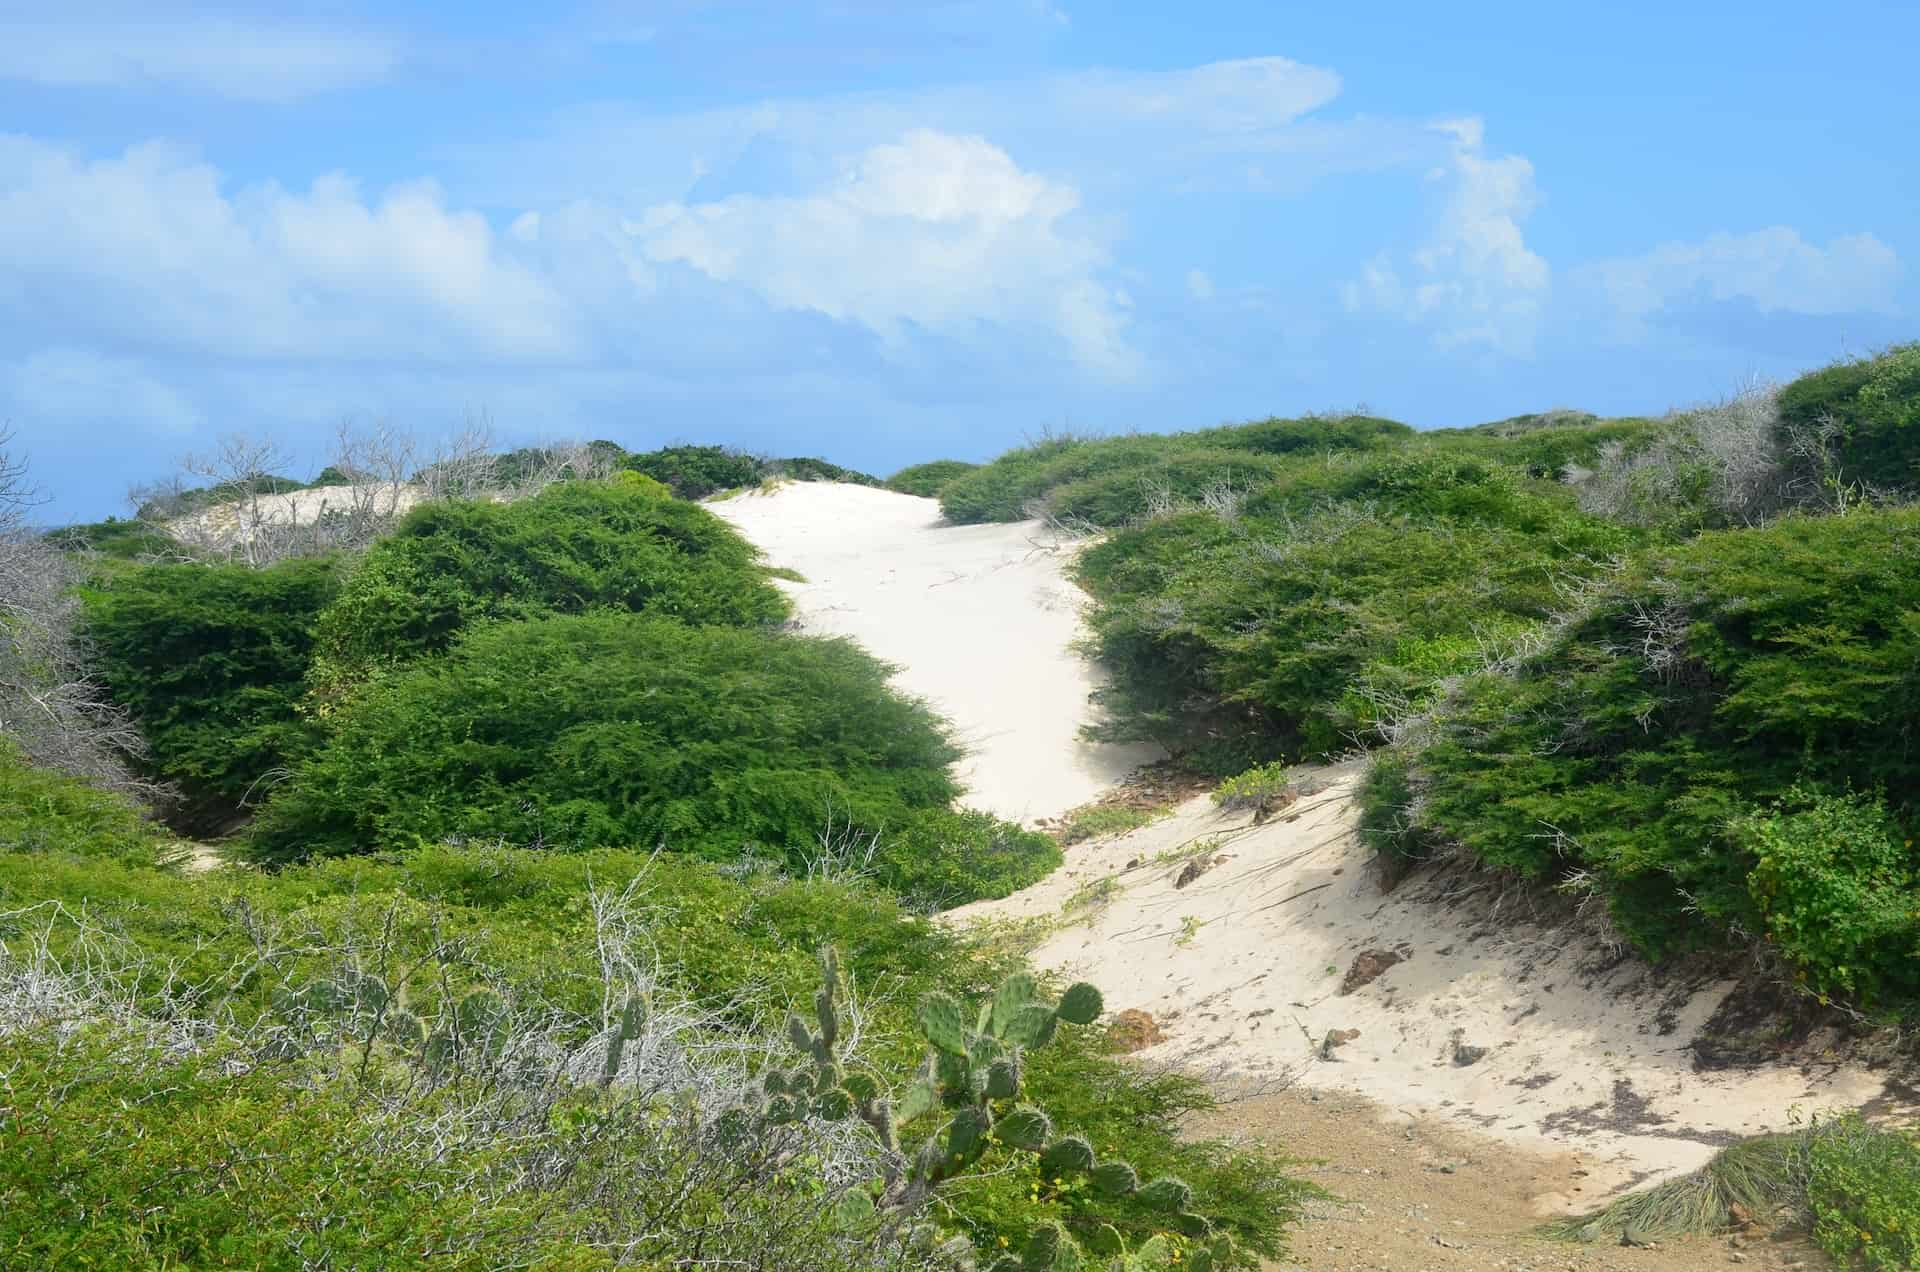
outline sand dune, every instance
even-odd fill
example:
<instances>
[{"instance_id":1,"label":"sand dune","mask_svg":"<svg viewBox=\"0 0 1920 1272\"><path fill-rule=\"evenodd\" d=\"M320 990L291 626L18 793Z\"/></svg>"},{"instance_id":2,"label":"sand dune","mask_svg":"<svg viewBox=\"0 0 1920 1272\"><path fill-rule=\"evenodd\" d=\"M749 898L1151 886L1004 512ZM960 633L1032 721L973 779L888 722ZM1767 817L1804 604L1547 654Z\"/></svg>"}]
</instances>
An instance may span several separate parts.
<instances>
[{"instance_id":1,"label":"sand dune","mask_svg":"<svg viewBox=\"0 0 1920 1272\"><path fill-rule=\"evenodd\" d=\"M1732 1137L1785 1126L1791 1111L1869 1104L1891 1110L1905 1088L1861 1067L1830 1064L1699 1073L1689 1046L1732 987L1651 973L1642 961L1577 934L1530 926L1483 876L1417 874L1384 894L1355 832L1354 769L1325 771L1324 789L1261 825L1217 811L1205 796L1133 834L1071 849L1064 869L1017 896L952 912L952 921L1023 917L1045 928L1036 961L1096 982L1113 1010L1144 1009L1166 1035L1143 1056L1248 1079L1275 1078L1362 1095L1390 1114L1443 1118L1518 1149L1580 1154L1580 1197L1544 1181L1535 1206L1548 1211L1587 1206L1610 1190L1695 1167ZM1034 524L945 526L933 501L840 484L788 484L767 495L744 494L710 506L807 583L790 585L805 630L848 635L901 668L896 683L945 711L974 750L964 770L973 803L1010 817L1037 819L1086 802L1149 756L1143 750L1089 745L1078 738L1094 673L1072 650L1084 599L1062 573L1072 550ZM1394 960L1374 980L1343 993L1356 959L1371 954Z\"/></svg>"},{"instance_id":2,"label":"sand dune","mask_svg":"<svg viewBox=\"0 0 1920 1272\"><path fill-rule=\"evenodd\" d=\"M1038 522L953 527L942 522L937 501L859 486L829 483L787 483L766 494L745 493L707 505L761 548L771 564L798 570L808 581L789 585L804 631L853 637L873 654L901 667L894 683L906 692L925 698L953 722L970 755L960 768L969 804L1017 821L1058 815L1096 796L1156 753L1152 748L1085 743L1078 735L1095 682L1092 667L1069 648L1078 635L1084 595L1063 575L1074 545L1049 535Z\"/></svg>"},{"instance_id":3,"label":"sand dune","mask_svg":"<svg viewBox=\"0 0 1920 1272\"><path fill-rule=\"evenodd\" d=\"M1903 1089L1864 1067L1789 1064L1713 1072L1696 1071L1690 1044L1733 986L1653 973L1641 960L1525 921L1484 876L1415 875L1384 894L1355 830L1354 771L1333 771L1324 790L1258 827L1244 814L1220 814L1203 795L1166 820L1119 838L1070 850L1067 866L1021 895L956 911L954 918L1023 917L1055 921L1035 960L1099 984L1111 1010L1142 1009L1155 1017L1167 1039L1143 1054L1242 1078L1285 1077L1309 1087L1358 1093L1407 1116L1436 1114L1515 1146L1580 1151L1591 1173L1581 1197L1548 1194L1535 1199L1543 1211L1585 1206L1610 1189L1696 1167L1734 1136L1785 1128L1790 1114L1892 1099ZM1372 951L1399 959L1368 984L1343 992L1355 959Z\"/></svg>"}]
</instances>

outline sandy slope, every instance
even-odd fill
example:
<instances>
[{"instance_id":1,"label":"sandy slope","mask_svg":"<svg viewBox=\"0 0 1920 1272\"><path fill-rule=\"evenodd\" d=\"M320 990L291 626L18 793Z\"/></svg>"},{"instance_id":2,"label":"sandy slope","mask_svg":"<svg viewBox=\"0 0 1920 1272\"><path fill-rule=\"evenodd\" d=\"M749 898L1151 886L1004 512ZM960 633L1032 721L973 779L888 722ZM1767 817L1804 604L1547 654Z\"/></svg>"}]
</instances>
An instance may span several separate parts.
<instances>
[{"instance_id":1,"label":"sandy slope","mask_svg":"<svg viewBox=\"0 0 1920 1272\"><path fill-rule=\"evenodd\" d=\"M1635 958L1601 952L1591 939L1536 928L1475 875L1416 874L1385 895L1354 832L1353 770L1326 770L1323 790L1256 827L1248 814L1220 815L1204 796L1129 836L1070 849L1064 869L1018 896L953 912L953 920L1028 919L1046 931L1035 958L1098 983L1114 1012L1138 1007L1156 1017L1167 1038L1142 1055L1242 1079L1291 1081L1295 1093L1351 1093L1355 1119L1371 1107L1516 1153L1508 1174L1535 1213L1587 1208L1614 1190L1696 1166L1732 1137L1784 1125L1791 1111L1869 1104L1891 1113L1910 1090L1856 1066L1784 1064L1757 1070L1696 1073L1689 1044L1727 993L1726 983L1656 979ZM852 486L795 484L711 505L781 564L807 576L791 588L806 630L848 635L901 668L897 683L946 711L975 749L966 771L974 802L1010 817L1038 818L1081 804L1123 776L1144 754L1080 742L1092 671L1070 651L1082 598L1061 573L1068 551L1034 525L943 526L935 502ZM1343 994L1347 970L1367 950L1399 957L1377 980ZM1530 1266L1480 1261L1484 1251L1434 1266ZM1238 1106L1252 1127L1263 1115L1257 1099Z\"/></svg>"},{"instance_id":2,"label":"sandy slope","mask_svg":"<svg viewBox=\"0 0 1920 1272\"><path fill-rule=\"evenodd\" d=\"M1089 800L1155 754L1147 748L1088 744L1078 737L1094 682L1090 665L1071 652L1084 596L1062 575L1071 547L1045 535L1038 522L955 527L941 523L937 501L863 487L830 483L788 483L768 494L745 493L707 505L761 547L771 564L796 569L808 582L789 585L804 631L853 637L876 656L901 666L896 685L926 699L952 721L971 753L960 767L968 804L1020 821L1055 815Z\"/></svg>"},{"instance_id":3,"label":"sandy slope","mask_svg":"<svg viewBox=\"0 0 1920 1272\"><path fill-rule=\"evenodd\" d=\"M1353 771L1329 770L1327 787L1257 828L1246 814L1220 814L1201 796L1168 819L1123 837L1070 850L1067 867L1018 896L954 912L957 917L1039 917L1059 920L1035 953L1038 962L1091 979L1105 991L1110 1010L1144 1009L1163 1026L1167 1039L1143 1054L1246 1077L1291 1076L1301 1087L1356 1092L1405 1115L1436 1115L1515 1146L1580 1152L1591 1175L1579 1197L1546 1189L1535 1201L1541 1211L1584 1207L1616 1187L1694 1167L1732 1137L1785 1126L1791 1107L1808 1111L1893 1098L1904 1090L1861 1068L1780 1066L1732 1072L1696 1072L1688 1045L1726 994L1726 983L1656 981L1637 959L1607 955L1565 933L1537 929L1498 903L1484 879L1414 875L1384 896L1354 830ZM1371 983L1343 994L1345 975L1364 951L1387 951L1402 958ZM1176 885L1188 860L1208 867L1183 887ZM1332 1031L1358 1031L1341 1045L1322 1050Z\"/></svg>"}]
</instances>

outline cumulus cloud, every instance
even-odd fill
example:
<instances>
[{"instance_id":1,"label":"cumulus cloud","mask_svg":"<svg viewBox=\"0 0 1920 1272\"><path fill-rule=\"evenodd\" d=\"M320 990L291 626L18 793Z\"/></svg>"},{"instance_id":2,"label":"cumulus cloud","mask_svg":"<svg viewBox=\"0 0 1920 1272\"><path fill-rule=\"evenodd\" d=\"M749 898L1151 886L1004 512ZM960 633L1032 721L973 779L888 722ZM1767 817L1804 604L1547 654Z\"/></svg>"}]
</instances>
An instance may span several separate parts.
<instances>
[{"instance_id":1,"label":"cumulus cloud","mask_svg":"<svg viewBox=\"0 0 1920 1272\"><path fill-rule=\"evenodd\" d=\"M0 78L54 87L182 88L243 101L281 104L384 76L400 61L399 43L379 33L243 15L158 14L151 8L81 6L25 8L0 16Z\"/></svg>"},{"instance_id":2,"label":"cumulus cloud","mask_svg":"<svg viewBox=\"0 0 1920 1272\"><path fill-rule=\"evenodd\" d=\"M1138 357L1125 340L1125 296L1099 279L1107 250L1073 221L1080 199L1073 187L1021 169L1006 152L982 138L921 129L866 150L847 163L839 178L814 192L788 196L741 195L701 204L668 203L653 208L632 227L651 261L683 263L714 279L746 286L777 307L813 311L866 325L889 339L900 340L907 325L950 330L984 322L1048 326L1060 334L1082 366L1120 378L1138 371Z\"/></svg>"},{"instance_id":3,"label":"cumulus cloud","mask_svg":"<svg viewBox=\"0 0 1920 1272\"><path fill-rule=\"evenodd\" d=\"M1896 291L1903 267L1894 250L1868 232L1833 237L1824 248L1804 240L1796 230L1778 226L1741 234L1717 232L1698 242L1667 242L1642 255L1601 261L1581 268L1576 275L1582 285L1598 293L1619 315L1637 320L1678 304L1699 300L1748 302L1763 313L1783 312L1810 315L1896 311Z\"/></svg>"},{"instance_id":4,"label":"cumulus cloud","mask_svg":"<svg viewBox=\"0 0 1920 1272\"><path fill-rule=\"evenodd\" d=\"M140 346L247 358L559 358L577 353L581 338L566 303L543 274L511 256L480 214L450 209L429 183L401 184L370 198L344 175L323 175L302 193L267 184L230 192L216 169L174 146L145 143L108 158L90 158L28 138L0 137L0 304L56 340L113 340Z\"/></svg>"},{"instance_id":5,"label":"cumulus cloud","mask_svg":"<svg viewBox=\"0 0 1920 1272\"><path fill-rule=\"evenodd\" d=\"M1341 291L1348 310L1380 312L1429 326L1441 348L1478 347L1509 355L1530 354L1551 283L1549 264L1526 245L1522 226L1538 202L1531 162L1519 155L1487 156L1481 120L1469 119L1443 122L1433 128L1451 141L1446 162L1428 175L1447 190L1439 217L1423 243L1402 262L1385 253L1374 256Z\"/></svg>"}]
</instances>

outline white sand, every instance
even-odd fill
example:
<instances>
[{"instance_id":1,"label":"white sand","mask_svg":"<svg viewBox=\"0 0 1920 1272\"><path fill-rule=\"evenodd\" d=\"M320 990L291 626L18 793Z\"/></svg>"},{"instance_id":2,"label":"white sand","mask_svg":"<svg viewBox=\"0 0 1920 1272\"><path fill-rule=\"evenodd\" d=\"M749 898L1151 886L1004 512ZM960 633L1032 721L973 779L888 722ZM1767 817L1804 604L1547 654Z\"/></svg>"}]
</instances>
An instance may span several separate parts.
<instances>
[{"instance_id":1,"label":"white sand","mask_svg":"<svg viewBox=\"0 0 1920 1272\"><path fill-rule=\"evenodd\" d=\"M1073 547L1045 534L1038 522L955 527L942 523L937 501L858 486L832 483L786 483L768 494L745 493L707 505L763 549L770 564L797 570L808 582L784 585L794 598L803 631L852 637L877 657L900 666L895 685L926 700L951 720L970 754L957 770L968 789L963 802L1021 822L1057 815L1094 797L1158 753L1152 748L1087 743L1078 737L1095 683L1092 667L1068 648L1078 636L1084 596L1062 573Z\"/></svg>"},{"instance_id":2,"label":"white sand","mask_svg":"<svg viewBox=\"0 0 1920 1272\"><path fill-rule=\"evenodd\" d=\"M392 483L362 488L346 485L324 486L217 505L168 523L168 532L185 542L221 547L247 541L257 535L310 525L330 515L348 515L358 511L386 521L402 516L427 496L423 487Z\"/></svg>"},{"instance_id":3,"label":"white sand","mask_svg":"<svg viewBox=\"0 0 1920 1272\"><path fill-rule=\"evenodd\" d=\"M1701 1165L1727 1137L1786 1127L1792 1108L1810 1113L1899 1093L1880 1075L1856 1067L1775 1065L1756 1070L1695 1072L1688 1046L1731 986L1707 983L1691 992L1655 982L1637 958L1609 958L1590 943L1535 928L1496 906L1485 878L1414 876L1384 896L1355 833L1354 772L1329 771L1329 787L1261 827L1250 827L1248 814L1222 815L1202 796L1165 821L1119 838L1070 850L1065 868L1016 897L954 911L954 917L1061 916L1073 895L1102 879L1113 880L1105 906L1079 907L1038 949L1035 961L1096 982L1111 1010L1144 1009L1164 1027L1167 1040L1142 1054L1228 1075L1292 1078L1311 1087L1357 1092L1406 1115L1440 1113L1517 1146L1580 1150L1592 1172L1580 1198L1544 1193L1535 1203L1544 1211L1589 1205L1607 1190ZM1407 959L1348 996L1339 990L1357 953L1393 950ZM1173 884L1196 841L1217 838L1224 859L1182 889ZM1453 1041L1489 1049L1483 1059L1464 1067L1453 1063ZM1359 1034L1321 1060L1318 1045L1335 1029Z\"/></svg>"}]
</instances>

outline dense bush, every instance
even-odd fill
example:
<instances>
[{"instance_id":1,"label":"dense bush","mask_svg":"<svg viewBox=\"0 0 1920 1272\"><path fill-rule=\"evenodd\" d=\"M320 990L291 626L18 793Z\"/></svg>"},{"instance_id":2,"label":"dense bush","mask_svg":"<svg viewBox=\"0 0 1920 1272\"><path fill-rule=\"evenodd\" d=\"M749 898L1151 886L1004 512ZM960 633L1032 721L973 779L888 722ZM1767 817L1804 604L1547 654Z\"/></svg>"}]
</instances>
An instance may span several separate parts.
<instances>
[{"instance_id":1,"label":"dense bush","mask_svg":"<svg viewBox=\"0 0 1920 1272\"><path fill-rule=\"evenodd\" d=\"M804 481L832 481L873 486L880 484L877 478L813 457L768 458L721 446L681 445L625 456L621 463L625 470L647 475L668 485L679 498L697 500L728 490L756 486L768 479L781 477Z\"/></svg>"},{"instance_id":2,"label":"dense bush","mask_svg":"<svg viewBox=\"0 0 1920 1272\"><path fill-rule=\"evenodd\" d=\"M1639 558L1596 594L1544 648L1511 671L1468 678L1431 721L1421 745L1376 772L1369 824L1417 848L1423 837L1457 843L1490 864L1544 879L1576 878L1606 901L1619 928L1638 948L1658 954L1717 940L1729 932L1776 933L1778 944L1811 980L1868 995L1911 992L1895 965L1912 958L1915 930L1886 907L1913 870L1911 844L1920 770L1913 732L1920 701L1920 509L1790 518L1760 530L1718 532ZM1850 788L1884 798L1885 812L1839 799ZM1880 838L1889 820L1905 829L1900 845ZM1836 911L1865 906L1840 925Z\"/></svg>"},{"instance_id":3,"label":"dense bush","mask_svg":"<svg viewBox=\"0 0 1920 1272\"><path fill-rule=\"evenodd\" d=\"M887 479L884 484L887 489L922 497L938 497L945 486L955 479L979 467L973 463L955 460L939 460L909 466L900 470Z\"/></svg>"},{"instance_id":4,"label":"dense bush","mask_svg":"<svg viewBox=\"0 0 1920 1272\"><path fill-rule=\"evenodd\" d=\"M1555 610L1564 577L1584 573L1630 541L1626 531L1578 514L1567 494L1485 461L1425 452L1391 452L1379 458L1293 470L1248 499L1237 518L1193 511L1115 533L1080 557L1079 576L1095 599L1090 646L1112 675L1099 697L1108 711L1103 737L1156 740L1200 767L1225 776L1262 759L1324 755L1365 740L1381 719L1422 703L1444 677L1465 671Z\"/></svg>"},{"instance_id":5,"label":"dense bush","mask_svg":"<svg viewBox=\"0 0 1920 1272\"><path fill-rule=\"evenodd\" d=\"M370 850L458 836L569 848L655 844L727 858L762 850L800 863L834 817L850 835L877 833L947 804L958 791L947 768L960 754L932 712L889 691L886 668L846 641L797 638L770 631L690 627L672 620L612 613L491 626L474 632L446 657L428 661L376 684L341 707L327 744L274 797L252 839L261 854L275 860Z\"/></svg>"},{"instance_id":6,"label":"dense bush","mask_svg":"<svg viewBox=\"0 0 1920 1272\"><path fill-rule=\"evenodd\" d=\"M110 517L104 521L71 525L46 533L47 541L66 551L92 553L108 558L124 560L140 560L178 554L181 545L151 521Z\"/></svg>"},{"instance_id":7,"label":"dense bush","mask_svg":"<svg viewBox=\"0 0 1920 1272\"><path fill-rule=\"evenodd\" d=\"M1791 443L1799 435L1830 435L1833 481L1906 491L1920 485L1920 343L1897 346L1876 357L1843 361L1802 377L1787 385L1779 395L1782 441Z\"/></svg>"},{"instance_id":8,"label":"dense bush","mask_svg":"<svg viewBox=\"0 0 1920 1272\"><path fill-rule=\"evenodd\" d=\"M1082 509L1075 514L1103 524L1118 524L1156 504L1139 492L1167 489L1178 499L1194 500L1225 480L1244 481L1276 471L1275 457L1296 453L1303 460L1330 452L1361 451L1394 443L1412 433L1405 425L1364 417L1345 419L1274 420L1173 435L1139 434L1101 438L1069 436L1045 439L1008 453L949 482L940 493L944 514L955 523L1021 520L1040 513L1061 514L1070 489Z\"/></svg>"},{"instance_id":9,"label":"dense bush","mask_svg":"<svg viewBox=\"0 0 1920 1272\"><path fill-rule=\"evenodd\" d=\"M1329 415L1290 419L1276 418L1197 431L1183 436L1194 444L1278 455L1298 453L1317 454L1367 449L1411 438L1415 431L1405 423L1366 415Z\"/></svg>"},{"instance_id":10,"label":"dense bush","mask_svg":"<svg viewBox=\"0 0 1920 1272\"><path fill-rule=\"evenodd\" d=\"M1044 498L1047 515L1066 521L1084 521L1099 526L1117 526L1207 503L1231 512L1249 491L1264 485L1285 470L1282 460L1257 452L1197 447L1167 453L1150 467L1110 472L1058 485Z\"/></svg>"},{"instance_id":11,"label":"dense bush","mask_svg":"<svg viewBox=\"0 0 1920 1272\"><path fill-rule=\"evenodd\" d=\"M517 503L443 501L416 508L392 534L369 549L338 599L320 618L316 686L333 695L380 669L446 649L462 630L482 620L526 618L604 608L671 616L689 623L759 627L785 618L788 603L767 580L755 549L708 510L621 483L567 482Z\"/></svg>"},{"instance_id":12,"label":"dense bush","mask_svg":"<svg viewBox=\"0 0 1920 1272\"><path fill-rule=\"evenodd\" d=\"M184 796L174 820L187 829L216 827L238 809L258 784L302 753L312 734L297 712L314 646L317 616L340 594L338 561L307 558L259 570L242 565L162 564L124 567L109 572L87 593L84 630L97 658L98 673L110 693L136 719L146 742L148 770Z\"/></svg>"}]
</instances>

